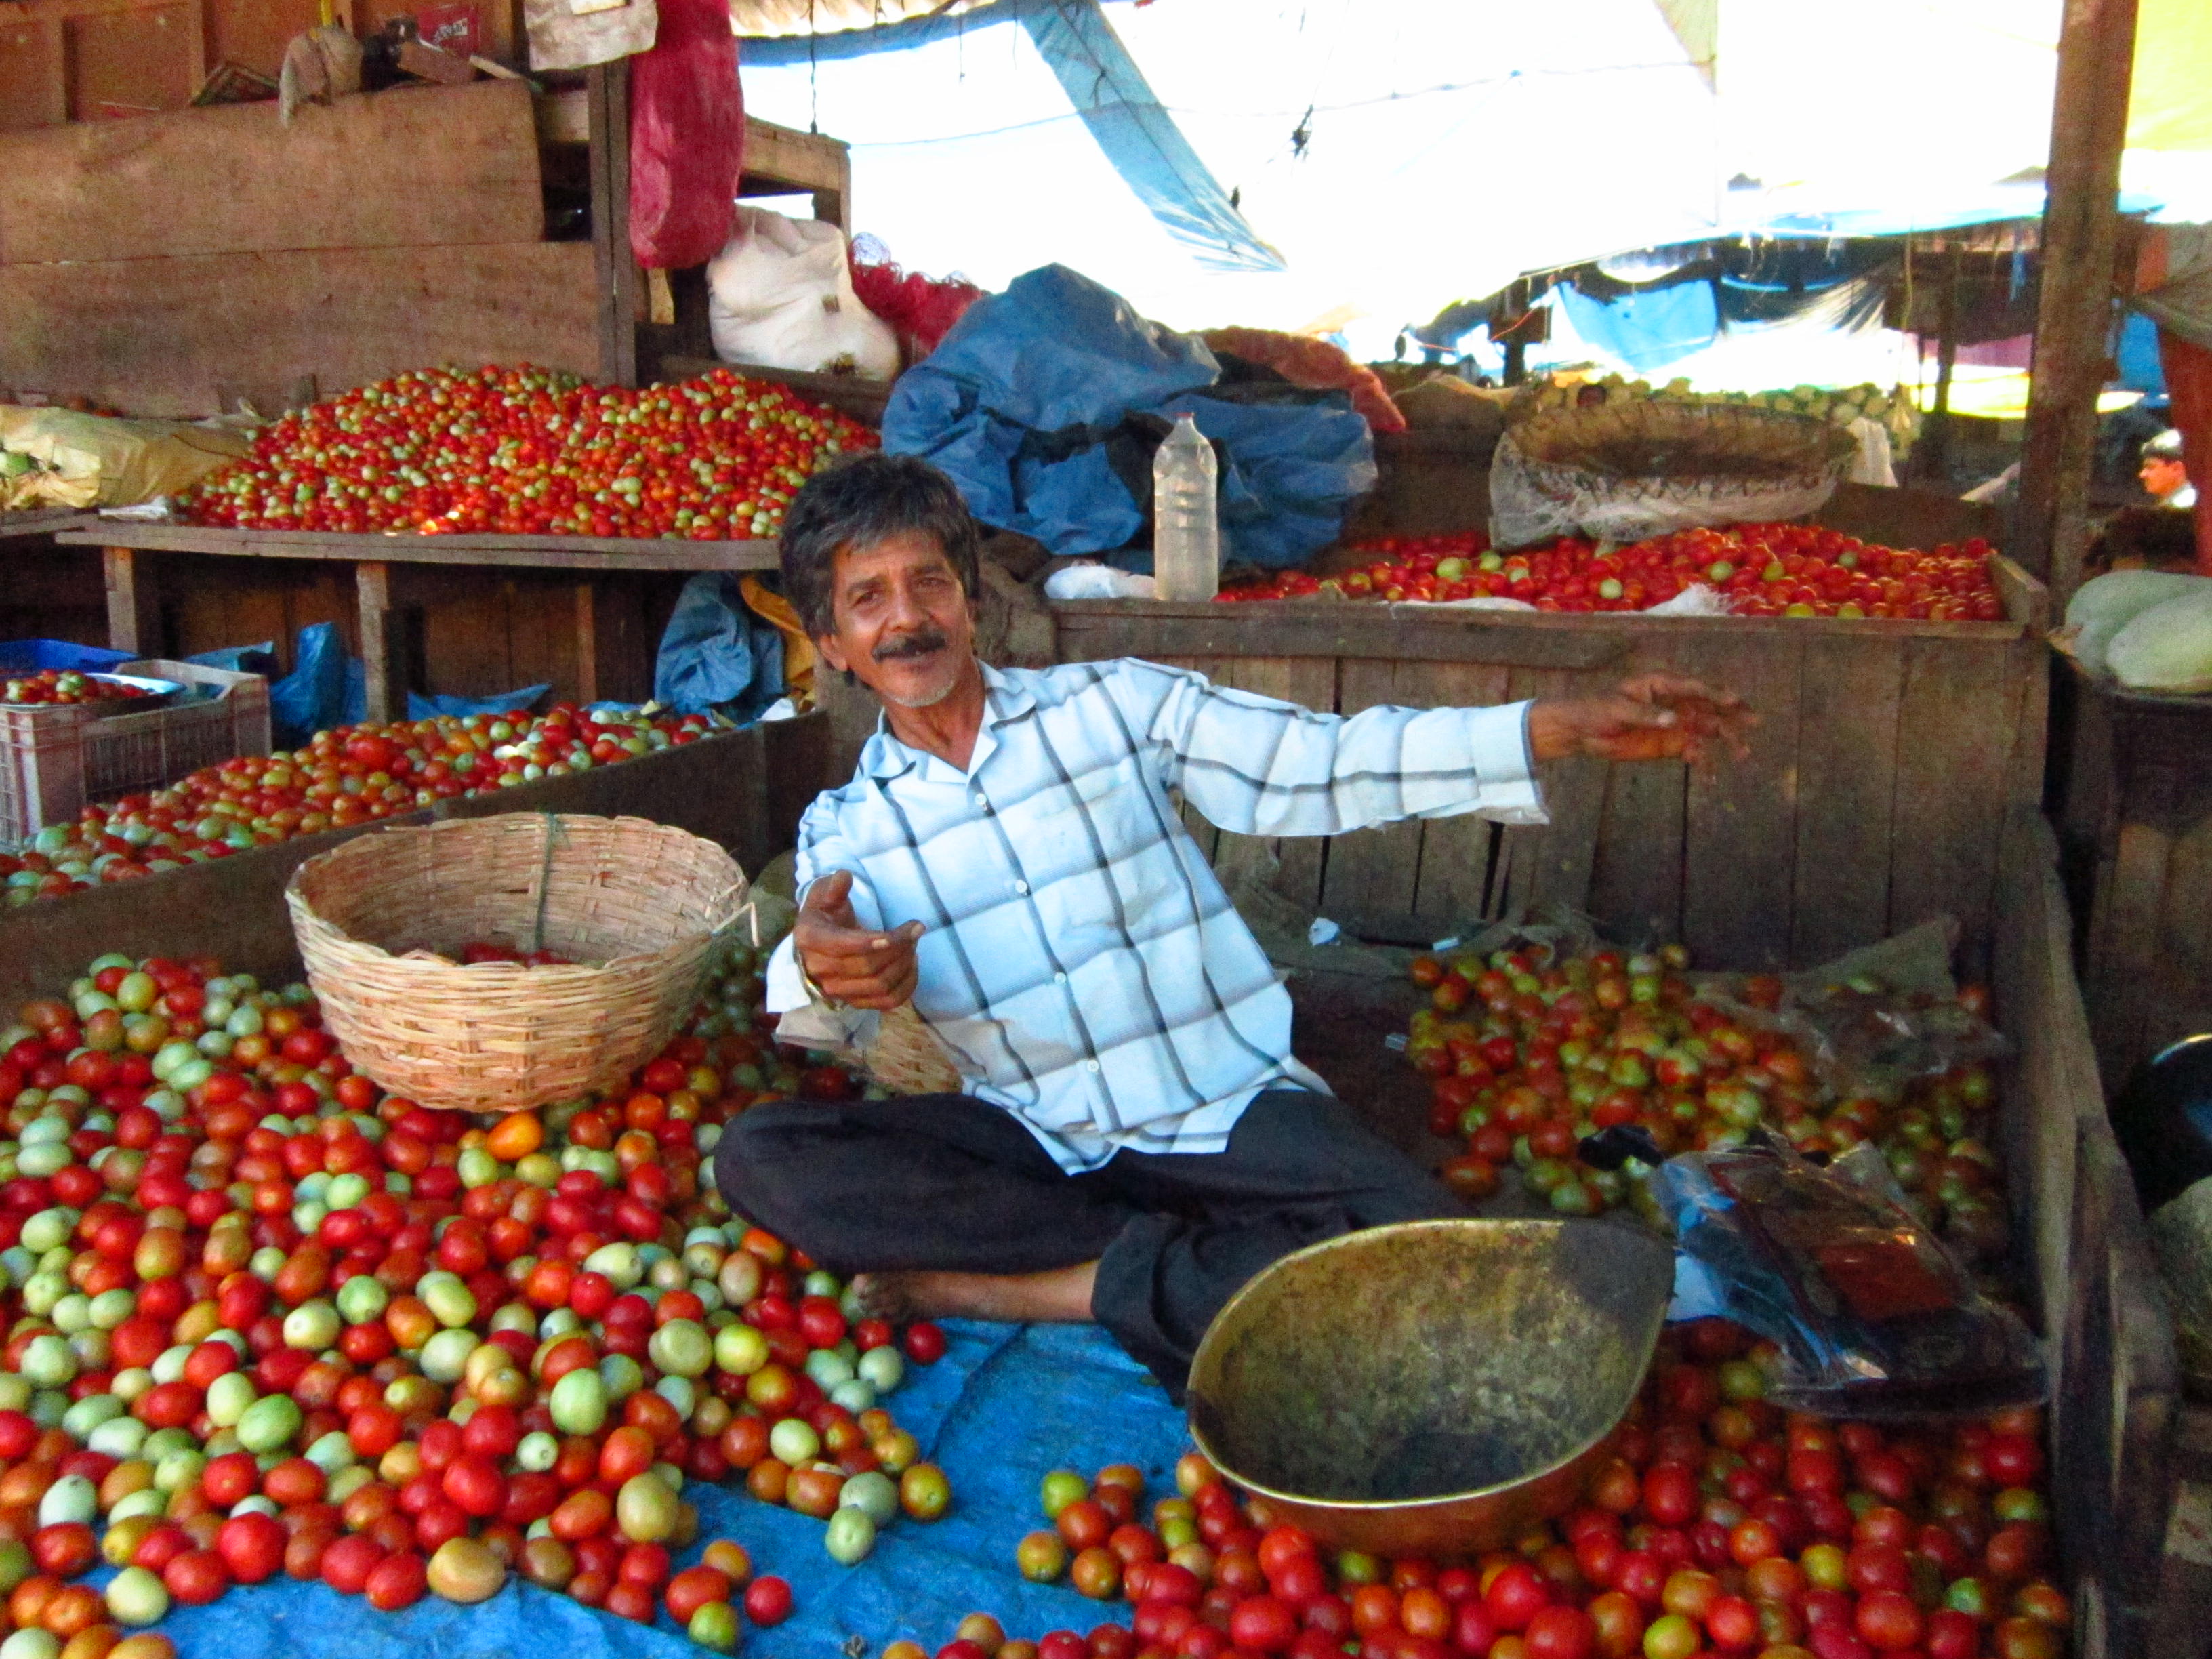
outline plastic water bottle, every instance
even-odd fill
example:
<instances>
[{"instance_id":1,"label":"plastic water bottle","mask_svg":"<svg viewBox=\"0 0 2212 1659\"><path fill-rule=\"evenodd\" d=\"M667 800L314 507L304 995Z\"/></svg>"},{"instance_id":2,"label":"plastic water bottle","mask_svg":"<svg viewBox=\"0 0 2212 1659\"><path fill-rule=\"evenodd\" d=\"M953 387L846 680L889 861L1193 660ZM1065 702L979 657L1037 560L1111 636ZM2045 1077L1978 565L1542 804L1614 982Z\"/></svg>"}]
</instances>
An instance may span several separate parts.
<instances>
[{"instance_id":1,"label":"plastic water bottle","mask_svg":"<svg viewBox=\"0 0 2212 1659\"><path fill-rule=\"evenodd\" d=\"M1154 571L1159 600L1210 601L1218 592L1219 561L1217 504L1217 464L1212 447L1186 414L1157 450L1154 461Z\"/></svg>"}]
</instances>

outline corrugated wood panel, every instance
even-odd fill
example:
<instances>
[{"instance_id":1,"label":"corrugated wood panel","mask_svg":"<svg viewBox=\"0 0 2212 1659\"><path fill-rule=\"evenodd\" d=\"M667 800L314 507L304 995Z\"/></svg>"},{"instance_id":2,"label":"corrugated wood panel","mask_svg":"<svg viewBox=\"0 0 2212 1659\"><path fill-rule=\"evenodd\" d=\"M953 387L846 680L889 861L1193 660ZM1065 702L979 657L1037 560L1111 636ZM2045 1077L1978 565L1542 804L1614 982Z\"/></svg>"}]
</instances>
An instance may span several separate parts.
<instances>
[{"instance_id":1,"label":"corrugated wood panel","mask_svg":"<svg viewBox=\"0 0 2212 1659\"><path fill-rule=\"evenodd\" d=\"M320 12L316 0L206 0L210 27L211 64L227 61L273 77L278 74L288 43L293 36L318 24Z\"/></svg>"},{"instance_id":2,"label":"corrugated wood panel","mask_svg":"<svg viewBox=\"0 0 2212 1659\"><path fill-rule=\"evenodd\" d=\"M104 122L178 110L187 105L204 76L204 48L193 6L179 3L69 18L64 24L70 117L76 122Z\"/></svg>"},{"instance_id":3,"label":"corrugated wood panel","mask_svg":"<svg viewBox=\"0 0 2212 1659\"><path fill-rule=\"evenodd\" d=\"M1412 911L1437 922L1439 927L1457 925L1485 915L1499 831L1491 821L1471 815L1428 820L1422 825ZM1414 706L1489 707L1509 701L1510 672L1502 665L1453 664L1399 664L1394 686L1399 700Z\"/></svg>"},{"instance_id":4,"label":"corrugated wood panel","mask_svg":"<svg viewBox=\"0 0 2212 1659\"><path fill-rule=\"evenodd\" d=\"M90 264L0 266L0 383L119 404L143 415L202 416L222 406L217 386L246 388L276 405L302 377L312 376L323 397L428 362L531 362L590 374L598 364L590 245L519 243L463 247L366 249L112 261Z\"/></svg>"},{"instance_id":5,"label":"corrugated wood panel","mask_svg":"<svg viewBox=\"0 0 2212 1659\"><path fill-rule=\"evenodd\" d=\"M1336 916L1409 913L1414 909L1425 825L1418 819L1340 835L1330 839L1319 908L1323 915ZM1431 687L1413 682L1429 665L1347 659L1340 667L1338 712L1349 716L1381 705L1427 705ZM1407 763L1419 763L1419 757L1408 756Z\"/></svg>"},{"instance_id":6,"label":"corrugated wood panel","mask_svg":"<svg viewBox=\"0 0 2212 1659\"><path fill-rule=\"evenodd\" d=\"M67 84L64 74L64 33L60 20L24 16L0 17L0 133L61 122L68 118ZM4 239L0 239L0 258L6 258Z\"/></svg>"},{"instance_id":7,"label":"corrugated wood panel","mask_svg":"<svg viewBox=\"0 0 2212 1659\"><path fill-rule=\"evenodd\" d=\"M1791 957L1797 963L1826 961L1885 932L1888 919L1893 797L1898 764L1899 711L1903 691L1905 645L1900 641L1841 642L1826 640L1807 641L1800 692L1800 749Z\"/></svg>"},{"instance_id":8,"label":"corrugated wood panel","mask_svg":"<svg viewBox=\"0 0 2212 1659\"><path fill-rule=\"evenodd\" d=\"M269 251L416 246L533 241L544 234L539 162L529 90L519 82L489 81L466 87L399 90L301 107L289 129L280 125L275 102L189 110L131 123L88 122L15 134L0 141L0 258L9 263L100 261Z\"/></svg>"},{"instance_id":9,"label":"corrugated wood panel","mask_svg":"<svg viewBox=\"0 0 2212 1659\"><path fill-rule=\"evenodd\" d=\"M2023 672L2042 672L2039 653L2025 666L2021 654L2010 649L1950 649L1917 640L1906 645L1899 724L1898 763L1892 824L1891 929L1899 932L1938 914L1949 914L1969 924L1990 914L1994 896L1998 850L1990 820L2011 805ZM1968 962L1978 972L1978 951Z\"/></svg>"}]
</instances>

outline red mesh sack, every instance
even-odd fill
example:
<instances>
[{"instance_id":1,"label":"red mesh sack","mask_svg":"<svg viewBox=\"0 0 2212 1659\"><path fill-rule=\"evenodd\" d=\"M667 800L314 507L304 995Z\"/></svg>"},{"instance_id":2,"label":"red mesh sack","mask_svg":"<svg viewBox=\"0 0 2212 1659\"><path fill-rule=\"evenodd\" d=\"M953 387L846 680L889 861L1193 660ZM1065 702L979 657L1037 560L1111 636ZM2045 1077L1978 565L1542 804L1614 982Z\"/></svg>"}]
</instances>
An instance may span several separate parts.
<instances>
[{"instance_id":1,"label":"red mesh sack","mask_svg":"<svg viewBox=\"0 0 2212 1659\"><path fill-rule=\"evenodd\" d=\"M1210 347L1268 367L1297 386L1346 391L1354 407L1376 432L1402 432L1407 423L1378 376L1331 343L1310 337L1246 327L1227 327L1205 331L1201 337Z\"/></svg>"},{"instance_id":2,"label":"red mesh sack","mask_svg":"<svg viewBox=\"0 0 2212 1659\"><path fill-rule=\"evenodd\" d=\"M874 237L862 236L854 240L850 263L855 292L867 309L897 330L908 362L919 361L932 352L983 290L959 276L938 279L904 270Z\"/></svg>"},{"instance_id":3,"label":"red mesh sack","mask_svg":"<svg viewBox=\"0 0 2212 1659\"><path fill-rule=\"evenodd\" d=\"M738 51L726 0L659 0L658 33L653 48L630 59L630 167L629 234L633 255L642 267L675 269L703 264L721 251L730 237L744 152L744 114L738 74Z\"/></svg>"}]
</instances>

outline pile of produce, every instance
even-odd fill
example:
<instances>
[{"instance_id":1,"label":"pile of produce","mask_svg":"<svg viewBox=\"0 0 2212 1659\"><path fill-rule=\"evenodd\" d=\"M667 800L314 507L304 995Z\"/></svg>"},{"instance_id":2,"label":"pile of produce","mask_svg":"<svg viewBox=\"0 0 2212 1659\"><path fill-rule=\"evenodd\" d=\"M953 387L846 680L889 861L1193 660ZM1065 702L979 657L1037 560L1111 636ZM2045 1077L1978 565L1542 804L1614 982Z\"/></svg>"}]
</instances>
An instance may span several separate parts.
<instances>
[{"instance_id":1,"label":"pile of produce","mask_svg":"<svg viewBox=\"0 0 2212 1659\"><path fill-rule=\"evenodd\" d=\"M1994 1097L1985 993L1971 988L1950 1007L1888 994L1872 981L1838 988L1814 1003L1786 997L1782 981L1767 975L1693 989L1680 945L1647 954L1601 951L1556 961L1541 946L1458 959L1417 957L1409 971L1432 1004L1412 1017L1405 1054L1431 1082L1431 1131L1442 1137L1465 1136L1468 1148L1443 1168L1447 1182L1471 1199L1488 1196L1510 1166L1528 1192L1565 1215L1590 1215L1646 1195L1629 1174L1591 1168L1577 1153L1582 1139L1613 1126L1640 1125L1665 1153L1741 1146L1758 1125L1773 1127L1802 1152L1833 1154L1874 1141L1914 1206L1968 1261L1998 1255L2008 1236L1991 1133Z\"/></svg>"},{"instance_id":2,"label":"pile of produce","mask_svg":"<svg viewBox=\"0 0 2212 1659\"><path fill-rule=\"evenodd\" d=\"M2082 585L2068 605L2064 640L2084 665L2095 672L2110 673L2125 688L2147 692L2182 695L2212 691L2212 577L2179 572L2124 570L2105 574Z\"/></svg>"},{"instance_id":3,"label":"pile of produce","mask_svg":"<svg viewBox=\"0 0 2212 1659\"><path fill-rule=\"evenodd\" d=\"M1871 419L1887 428L1894 451L1900 455L1908 453L1923 422L1911 389L1901 385L1885 391L1870 382L1841 389L1805 386L1755 392L1694 392L1686 379L1678 378L1656 388L1644 380L1629 380L1617 374L1593 376L1571 371L1555 374L1522 389L1513 405L1512 418L1518 419L1547 410L1576 406L1586 387L1599 388L1607 402L1644 398L1748 406L1814 417L1844 426L1859 418Z\"/></svg>"},{"instance_id":4,"label":"pile of produce","mask_svg":"<svg viewBox=\"0 0 2212 1659\"><path fill-rule=\"evenodd\" d=\"M98 701L138 699L150 695L146 688L126 680L88 674L76 671L43 670L0 679L0 703L21 705L67 705Z\"/></svg>"},{"instance_id":5,"label":"pile of produce","mask_svg":"<svg viewBox=\"0 0 2212 1659\"><path fill-rule=\"evenodd\" d=\"M1641 611L1674 599L1695 586L1709 589L1735 615L2000 621L2005 614L1990 570L1993 550L1980 538L1924 551L1893 550L1819 526L1784 523L1692 529L1618 548L1564 536L1545 547L1509 553L1493 550L1481 532L1378 538L1354 544L1353 554L1372 556L1371 562L1328 577L1289 571L1218 592L1224 602L1306 598L1445 602L1487 598L1516 599L1542 611Z\"/></svg>"},{"instance_id":6,"label":"pile of produce","mask_svg":"<svg viewBox=\"0 0 2212 1659\"><path fill-rule=\"evenodd\" d=\"M875 446L874 434L844 416L808 403L782 386L717 369L696 380L640 390L592 386L574 376L526 367L420 370L349 392L277 422L256 435L251 459L204 480L179 503L191 522L248 528L341 532L490 532L720 540L772 538L796 489L839 454Z\"/></svg>"},{"instance_id":7,"label":"pile of produce","mask_svg":"<svg viewBox=\"0 0 2212 1659\"><path fill-rule=\"evenodd\" d=\"M306 835L409 813L435 802L612 764L709 736L714 729L706 715L659 716L562 704L535 718L520 711L334 728L318 732L301 750L236 758L196 772L166 788L84 809L77 822L43 828L16 854L0 854L8 903L19 905L109 882L131 880Z\"/></svg>"},{"instance_id":8,"label":"pile of produce","mask_svg":"<svg viewBox=\"0 0 2212 1659\"><path fill-rule=\"evenodd\" d=\"M157 1623L173 1603L199 1604L284 1571L396 1609L430 1594L467 1603L494 1595L511 1571L621 1617L649 1623L664 1607L702 1644L728 1651L743 1627L787 1617L791 1592L725 1540L680 1572L672 1564L697 1531L684 1484L743 1474L751 1495L824 1520L824 1548L847 1564L866 1556L881 1526L942 1514L951 1490L879 1401L945 1349L941 1333L861 1318L837 1280L727 1211L702 1166L730 1115L775 1092L849 1092L845 1073L796 1072L754 1029L760 990L752 950L727 951L688 1032L609 1096L483 1121L385 1096L337 1051L305 987L270 989L210 963L100 957L63 995L30 1002L0 1035L0 1307L9 1333L0 1362L0 1589L14 1626L62 1641ZM77 1581L100 1562L121 1569L100 1590Z\"/></svg>"},{"instance_id":9,"label":"pile of produce","mask_svg":"<svg viewBox=\"0 0 2212 1659\"><path fill-rule=\"evenodd\" d=\"M1688 1659L1702 1654L1789 1659L2061 1659L2072 1610L2054 1583L2039 1412L2026 1407L1944 1428L1881 1427L1784 1413L1762 1397L1775 1351L1731 1324L1708 1320L1668 1331L1643 1392L1578 1505L1507 1547L1466 1562L1395 1559L1328 1550L1260 1499L1241 1500L1195 1452L1176 1468L1176 1495L1160 1498L1141 1525L1142 1474L1120 1465L1088 1481L1071 1470L1046 1476L1041 1498L1054 1526L1022 1540L1018 1565L1032 1579L1056 1578L1073 1550L1075 1587L1097 1599L1133 1603L1128 1622L1012 1642L989 1614L971 1614L936 1659L1216 1659L1252 1654L1338 1659L1356 1642L1361 1659ZM918 1643L884 1648L881 1659L927 1659Z\"/></svg>"}]
</instances>

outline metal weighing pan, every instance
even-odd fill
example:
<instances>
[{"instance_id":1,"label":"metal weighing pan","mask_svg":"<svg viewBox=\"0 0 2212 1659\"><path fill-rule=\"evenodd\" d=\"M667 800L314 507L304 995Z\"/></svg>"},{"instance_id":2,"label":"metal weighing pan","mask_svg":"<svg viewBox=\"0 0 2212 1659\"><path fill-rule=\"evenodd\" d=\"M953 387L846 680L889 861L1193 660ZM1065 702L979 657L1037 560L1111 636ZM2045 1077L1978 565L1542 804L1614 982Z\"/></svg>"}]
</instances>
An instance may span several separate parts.
<instances>
[{"instance_id":1,"label":"metal weighing pan","mask_svg":"<svg viewBox=\"0 0 2212 1659\"><path fill-rule=\"evenodd\" d=\"M1389 1557L1462 1555L1500 1547L1574 1504L1635 1395L1649 1365L1672 1290L1673 1252L1662 1240L1627 1225L1604 1222L1466 1219L1413 1222L1361 1231L1307 1248L1261 1272L1224 1306L1201 1340L1190 1372L1188 1407L1195 1443L1224 1474L1325 1542Z\"/></svg>"}]
</instances>

